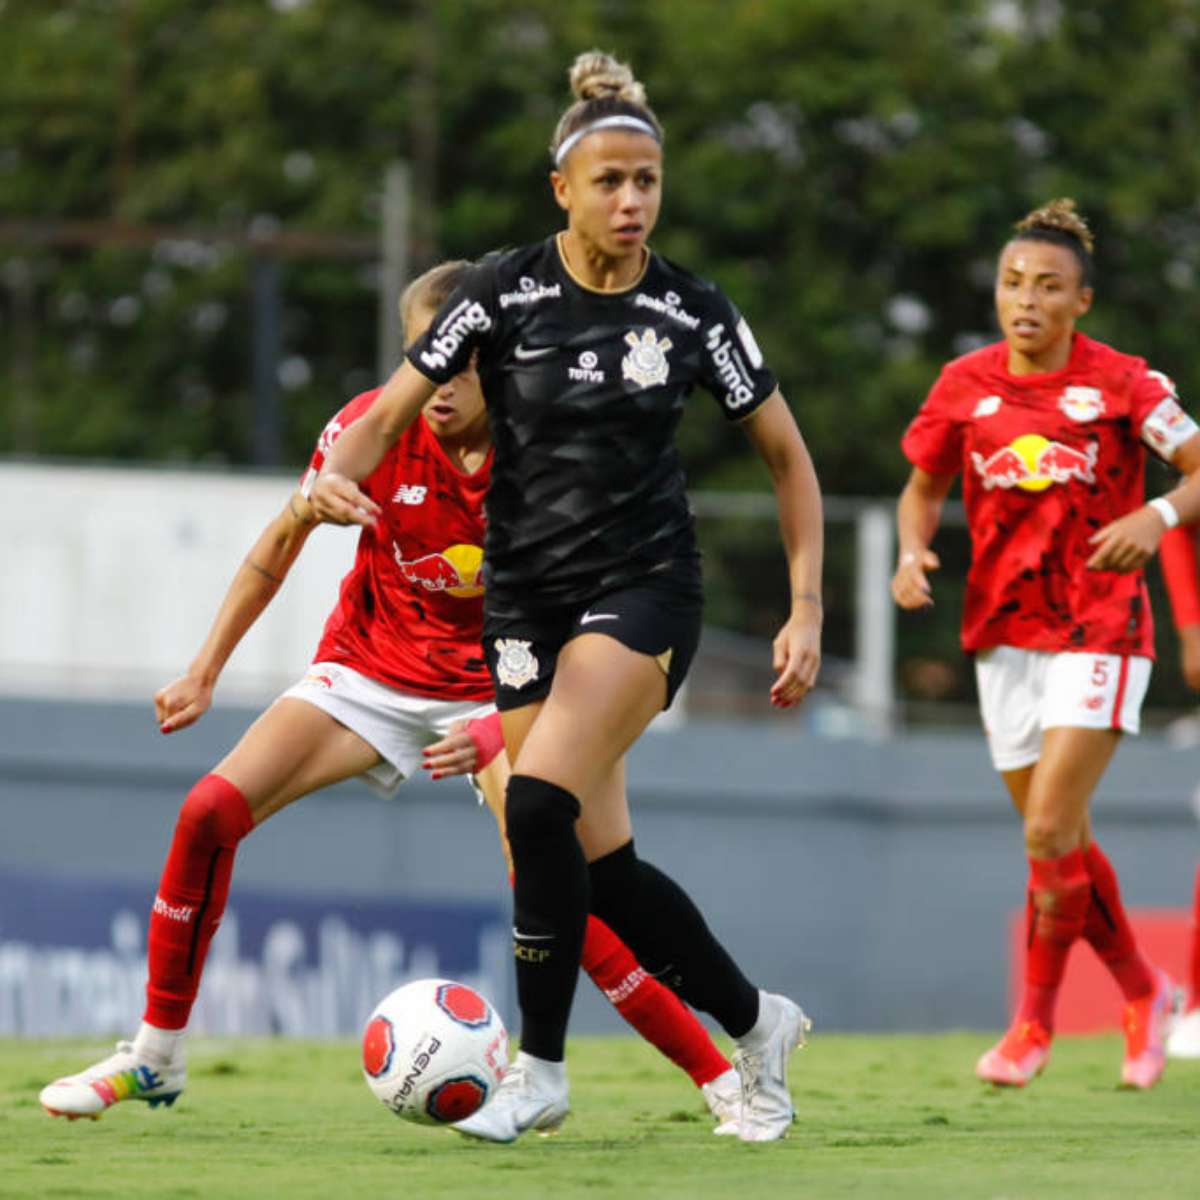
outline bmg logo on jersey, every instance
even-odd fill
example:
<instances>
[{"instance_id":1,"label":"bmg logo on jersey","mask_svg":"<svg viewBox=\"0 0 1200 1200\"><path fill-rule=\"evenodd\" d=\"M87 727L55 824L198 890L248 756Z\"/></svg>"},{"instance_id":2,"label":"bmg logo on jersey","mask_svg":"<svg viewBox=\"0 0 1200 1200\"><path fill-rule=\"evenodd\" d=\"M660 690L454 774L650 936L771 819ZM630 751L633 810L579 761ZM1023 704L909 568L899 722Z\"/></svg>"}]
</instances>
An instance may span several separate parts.
<instances>
[{"instance_id":1,"label":"bmg logo on jersey","mask_svg":"<svg viewBox=\"0 0 1200 1200\"><path fill-rule=\"evenodd\" d=\"M720 381L726 389L725 406L731 412L754 402L755 396L752 381L744 362L729 338L725 336L725 326L719 322L708 331L705 344Z\"/></svg>"},{"instance_id":2,"label":"bmg logo on jersey","mask_svg":"<svg viewBox=\"0 0 1200 1200\"><path fill-rule=\"evenodd\" d=\"M428 366L435 369L444 368L471 331L485 332L492 328L492 320L480 303L465 298L451 311L438 328L437 335L430 340L428 348L421 352L420 359Z\"/></svg>"},{"instance_id":3,"label":"bmg logo on jersey","mask_svg":"<svg viewBox=\"0 0 1200 1200\"><path fill-rule=\"evenodd\" d=\"M583 352L578 356L577 365L568 368L568 378L574 382L601 383L605 382L606 372L597 368L598 358L595 352L589 350Z\"/></svg>"}]
</instances>

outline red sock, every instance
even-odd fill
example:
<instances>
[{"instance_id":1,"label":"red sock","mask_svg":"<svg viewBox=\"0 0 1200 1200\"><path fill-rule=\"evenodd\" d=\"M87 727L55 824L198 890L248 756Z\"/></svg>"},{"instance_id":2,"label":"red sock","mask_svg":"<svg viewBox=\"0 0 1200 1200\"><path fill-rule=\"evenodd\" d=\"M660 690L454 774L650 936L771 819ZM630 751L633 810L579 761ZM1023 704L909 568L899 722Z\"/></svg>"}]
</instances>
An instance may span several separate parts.
<instances>
[{"instance_id":1,"label":"red sock","mask_svg":"<svg viewBox=\"0 0 1200 1200\"><path fill-rule=\"evenodd\" d=\"M207 950L225 909L237 844L253 827L253 818L242 792L218 775L208 774L193 787L182 806L150 917L148 937L149 974L144 1022L162 1029L184 1029L196 996Z\"/></svg>"},{"instance_id":2,"label":"red sock","mask_svg":"<svg viewBox=\"0 0 1200 1200\"><path fill-rule=\"evenodd\" d=\"M626 1021L645 1039L688 1074L698 1087L713 1080L730 1068L730 1064L716 1047L702 1024L674 993L644 971L628 948L606 924L589 914L585 935L581 965Z\"/></svg>"},{"instance_id":3,"label":"red sock","mask_svg":"<svg viewBox=\"0 0 1200 1200\"><path fill-rule=\"evenodd\" d=\"M1076 849L1056 859L1030 859L1030 914L1023 994L1017 1016L1017 1020L1036 1020L1049 1032L1053 1031L1054 1006L1071 946L1082 933L1091 899L1090 884L1082 849Z\"/></svg>"},{"instance_id":4,"label":"red sock","mask_svg":"<svg viewBox=\"0 0 1200 1200\"><path fill-rule=\"evenodd\" d=\"M1155 990L1156 982L1153 971L1139 950L1122 903L1117 877L1113 866L1096 842L1091 842L1084 852L1085 865L1091 880L1091 895L1083 935L1106 966L1119 986L1127 1002L1142 998Z\"/></svg>"},{"instance_id":5,"label":"red sock","mask_svg":"<svg viewBox=\"0 0 1200 1200\"><path fill-rule=\"evenodd\" d=\"M1189 1009L1200 1008L1200 866L1196 872L1193 906L1193 919L1189 985L1190 989Z\"/></svg>"}]
</instances>

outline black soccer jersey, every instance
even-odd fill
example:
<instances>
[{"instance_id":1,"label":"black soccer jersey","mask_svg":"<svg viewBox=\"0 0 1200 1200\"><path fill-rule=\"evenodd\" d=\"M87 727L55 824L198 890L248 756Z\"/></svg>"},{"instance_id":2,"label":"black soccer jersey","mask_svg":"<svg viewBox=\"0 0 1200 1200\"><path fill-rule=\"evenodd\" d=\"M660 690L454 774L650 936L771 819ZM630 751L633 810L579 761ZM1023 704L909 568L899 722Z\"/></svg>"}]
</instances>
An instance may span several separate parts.
<instances>
[{"instance_id":1,"label":"black soccer jersey","mask_svg":"<svg viewBox=\"0 0 1200 1200\"><path fill-rule=\"evenodd\" d=\"M545 242L488 257L470 273L407 356L423 375L441 383L465 368L476 350L495 447L491 486L487 497L486 574L489 611L572 605L640 577L664 561L697 555L683 472L673 438L687 398L697 382L714 395L731 421L755 412L777 386L743 317L715 286L651 253L641 279L622 292L596 292L569 273L553 236Z\"/></svg>"}]
</instances>

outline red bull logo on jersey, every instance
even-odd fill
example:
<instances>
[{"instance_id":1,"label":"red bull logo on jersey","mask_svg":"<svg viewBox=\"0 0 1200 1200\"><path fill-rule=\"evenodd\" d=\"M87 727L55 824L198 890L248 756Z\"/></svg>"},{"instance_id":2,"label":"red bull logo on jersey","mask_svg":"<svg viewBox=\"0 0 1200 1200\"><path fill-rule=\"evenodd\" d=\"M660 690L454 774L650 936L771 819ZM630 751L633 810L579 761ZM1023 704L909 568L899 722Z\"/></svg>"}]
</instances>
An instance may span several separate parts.
<instances>
[{"instance_id":1,"label":"red bull logo on jersey","mask_svg":"<svg viewBox=\"0 0 1200 1200\"><path fill-rule=\"evenodd\" d=\"M1015 487L1028 491L1042 491L1056 484L1063 484L1075 479L1085 483L1093 483L1098 444L1092 442L1082 451L1036 434L1024 434L986 458L978 452L972 452L972 461L985 489Z\"/></svg>"},{"instance_id":2,"label":"red bull logo on jersey","mask_svg":"<svg viewBox=\"0 0 1200 1200\"><path fill-rule=\"evenodd\" d=\"M482 596L484 589L479 579L483 556L481 547L465 544L452 545L439 553L428 554L407 561L399 544L393 543L394 558L405 580L430 592L444 592L457 597L468 598Z\"/></svg>"}]
</instances>

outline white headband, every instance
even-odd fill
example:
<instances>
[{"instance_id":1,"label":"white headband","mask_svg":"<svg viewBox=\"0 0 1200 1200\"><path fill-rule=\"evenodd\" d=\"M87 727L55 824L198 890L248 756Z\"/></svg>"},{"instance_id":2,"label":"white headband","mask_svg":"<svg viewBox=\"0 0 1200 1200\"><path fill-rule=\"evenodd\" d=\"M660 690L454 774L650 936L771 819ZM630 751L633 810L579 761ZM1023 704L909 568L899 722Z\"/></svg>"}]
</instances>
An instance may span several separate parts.
<instances>
[{"instance_id":1,"label":"white headband","mask_svg":"<svg viewBox=\"0 0 1200 1200\"><path fill-rule=\"evenodd\" d=\"M599 119L578 129L566 138L559 147L555 155L555 166L560 166L568 153L581 140L589 134L606 129L619 128L646 134L661 144L661 138L657 130L647 121L631 115L615 115Z\"/></svg>"}]
</instances>

